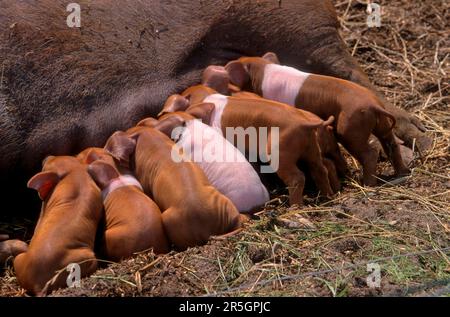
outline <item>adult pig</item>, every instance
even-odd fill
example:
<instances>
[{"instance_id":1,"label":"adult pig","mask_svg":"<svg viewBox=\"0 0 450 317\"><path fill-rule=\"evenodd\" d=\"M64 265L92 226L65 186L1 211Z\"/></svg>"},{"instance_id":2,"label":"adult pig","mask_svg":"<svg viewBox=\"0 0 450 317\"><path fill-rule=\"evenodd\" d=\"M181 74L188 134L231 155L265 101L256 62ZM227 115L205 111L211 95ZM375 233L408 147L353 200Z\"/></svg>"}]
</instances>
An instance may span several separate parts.
<instances>
[{"instance_id":1,"label":"adult pig","mask_svg":"<svg viewBox=\"0 0 450 317\"><path fill-rule=\"evenodd\" d=\"M81 9L81 27L70 28L66 22L69 13L66 9L68 2L60 0L23 1L3 0L0 4L0 138L0 175L4 180L1 191L8 197L11 191L16 194L25 187L27 178L39 170L39 164L45 156L74 154L89 146L101 146L113 131L127 129L142 118L157 114L167 97L199 81L202 69L211 64L222 65L243 55L259 56L268 51L276 52L287 65L310 72L349 79L373 89L367 77L348 52L338 33L339 24L334 7L330 0L275 0L243 1L221 0L201 1L181 0L174 2L121 0L77 1ZM426 143L417 120L404 111L387 104L387 110L395 115L397 123L396 134L410 145L415 137L419 146Z\"/></svg>"}]
</instances>

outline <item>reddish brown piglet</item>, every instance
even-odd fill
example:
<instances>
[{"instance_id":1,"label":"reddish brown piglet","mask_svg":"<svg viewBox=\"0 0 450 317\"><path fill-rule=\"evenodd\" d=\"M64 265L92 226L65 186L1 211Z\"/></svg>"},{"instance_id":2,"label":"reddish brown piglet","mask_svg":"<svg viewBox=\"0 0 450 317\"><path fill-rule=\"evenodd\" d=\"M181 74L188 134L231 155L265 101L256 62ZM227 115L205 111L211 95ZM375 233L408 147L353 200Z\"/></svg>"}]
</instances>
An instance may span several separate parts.
<instances>
[{"instance_id":1,"label":"reddish brown piglet","mask_svg":"<svg viewBox=\"0 0 450 317\"><path fill-rule=\"evenodd\" d=\"M103 215L103 209L100 190L87 172L87 166L82 164L75 157L49 157L44 162L43 171L31 178L28 184L29 187L38 191L39 196L43 201L42 210L33 236L28 251L17 256L14 262L14 267L19 284L30 293L36 295L44 295L51 290L67 286L67 277L69 273L66 269L69 264L76 263L80 266L81 277L87 276L93 273L97 267L97 262L94 252L94 245L98 225Z\"/></svg>"},{"instance_id":2,"label":"reddish brown piglet","mask_svg":"<svg viewBox=\"0 0 450 317\"><path fill-rule=\"evenodd\" d=\"M305 181L304 173L296 166L299 161L305 162L311 172L312 177L322 195L330 198L334 193L330 183L329 177L334 175L329 175L320 146L319 132L333 122L334 118L330 117L326 122L313 114L299 110L284 104L260 98L247 98L229 97L218 93L212 88L202 85L197 85L187 89L181 94L193 105L187 110L193 115L203 120L203 122L221 131L226 138L236 145L238 135L227 135L227 130L230 129L236 132L241 128L246 129L256 129L255 138L250 139L250 135L244 135L243 146L239 150L248 156L255 152L259 153L270 159L271 167L289 189L290 204L302 204ZM279 139L272 139L274 129L279 132ZM271 130L265 135L257 132L264 130ZM335 187L339 186L337 179L332 181ZM252 145L256 145L256 149Z\"/></svg>"},{"instance_id":3,"label":"reddish brown piglet","mask_svg":"<svg viewBox=\"0 0 450 317\"><path fill-rule=\"evenodd\" d=\"M177 249L181 250L206 243L212 235L222 235L240 229L244 219L230 200L216 190L209 182L206 176L198 166L175 151L175 143L163 133L151 127L140 126L131 129L126 132L117 132L112 135L104 148L124 166L132 169L143 188L145 193L152 197L162 211L162 220L165 231L169 240Z\"/></svg>"},{"instance_id":4,"label":"reddish brown piglet","mask_svg":"<svg viewBox=\"0 0 450 317\"><path fill-rule=\"evenodd\" d=\"M104 161L98 160L89 165L88 171L102 191L102 195L105 208L105 231L100 242L100 248L101 254L106 256L107 260L118 261L131 256L135 253L151 249L157 254L169 252L169 244L163 228L161 211L157 205L147 196L142 192L142 187L135 177L129 174L128 175L120 174L115 166Z\"/></svg>"},{"instance_id":5,"label":"reddish brown piglet","mask_svg":"<svg viewBox=\"0 0 450 317\"><path fill-rule=\"evenodd\" d=\"M255 92L265 98L295 106L300 109L309 111L324 119L334 115L336 119L334 126L337 139L361 164L363 168L363 183L370 186L376 185L376 166L378 159L378 152L368 144L370 134L376 135L393 165L397 176L408 174L409 170L404 163L399 146L393 133L396 122L395 117L386 110L384 105L379 97L368 89L352 82L337 78L303 72L294 68L279 65L278 57L273 53L268 53L262 57L243 57L227 64L225 68L228 72L231 82L241 88Z\"/></svg>"}]
</instances>

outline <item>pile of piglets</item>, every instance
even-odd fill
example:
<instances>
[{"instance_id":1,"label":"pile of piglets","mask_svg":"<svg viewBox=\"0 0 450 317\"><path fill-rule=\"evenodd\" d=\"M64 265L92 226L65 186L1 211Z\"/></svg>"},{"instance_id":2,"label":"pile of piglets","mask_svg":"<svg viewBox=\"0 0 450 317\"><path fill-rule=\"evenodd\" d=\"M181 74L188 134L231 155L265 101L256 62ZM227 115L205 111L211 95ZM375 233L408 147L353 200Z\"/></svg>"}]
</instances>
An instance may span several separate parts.
<instances>
[{"instance_id":1,"label":"pile of piglets","mask_svg":"<svg viewBox=\"0 0 450 317\"><path fill-rule=\"evenodd\" d=\"M42 171L30 179L27 186L36 190L43 202L41 213L29 248L18 242L13 245L14 267L20 285L31 294L43 295L53 290L67 285L68 265L78 263L82 277L92 274L103 260L119 261L139 252L151 249L158 254L205 244L211 236L233 234L241 230L250 215L270 199L268 192L255 168L247 160L252 149L248 141L239 149L225 137L228 128L278 128L278 166L273 170L288 189L290 204L302 204L306 173L310 175L321 195L329 198L340 191L340 178L347 176L348 168L339 148L338 141L361 163L363 170L363 184L371 186L376 184L375 176L378 153L367 143L371 134L379 139L398 176L408 173L392 131L396 121L373 92L354 83L336 78L311 74L281 65L273 52L261 57L243 57L224 66L210 66L203 73L202 83L168 98L158 118L146 118L127 131L118 131L111 136L103 148L89 148L76 156L46 157ZM191 159L204 151L206 147L220 147L223 160L197 160ZM257 136L258 152L271 158L271 133Z\"/></svg>"}]
</instances>

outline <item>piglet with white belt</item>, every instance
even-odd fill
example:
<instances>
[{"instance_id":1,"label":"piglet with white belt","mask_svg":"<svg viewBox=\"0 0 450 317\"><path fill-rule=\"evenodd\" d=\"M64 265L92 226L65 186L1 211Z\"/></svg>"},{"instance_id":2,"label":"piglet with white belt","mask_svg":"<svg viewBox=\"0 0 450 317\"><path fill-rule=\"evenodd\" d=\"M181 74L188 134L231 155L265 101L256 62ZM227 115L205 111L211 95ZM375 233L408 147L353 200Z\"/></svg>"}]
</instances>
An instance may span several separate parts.
<instances>
[{"instance_id":1,"label":"piglet with white belt","mask_svg":"<svg viewBox=\"0 0 450 317\"><path fill-rule=\"evenodd\" d=\"M102 148L90 148L80 154L78 158L84 158L84 163L90 164L87 170L102 191L102 197L105 210L105 227L99 242L99 252L108 259L117 262L134 254L151 248L156 253L167 253L169 249L169 243L163 228L161 211L154 201L144 194L140 183L130 172L118 166L112 157Z\"/></svg>"},{"instance_id":2,"label":"piglet with white belt","mask_svg":"<svg viewBox=\"0 0 450 317\"><path fill-rule=\"evenodd\" d=\"M177 106L178 97L168 99L160 118L160 123L155 127L170 137L175 138L178 146L185 154L189 153L192 160L199 165L212 185L220 192L231 200L240 212L247 212L261 206L270 199L268 191L262 183L258 175L242 153L222 136L222 132L215 129L203 123L187 112L176 111L183 109ZM177 131L176 128L180 128L177 133L172 133Z\"/></svg>"},{"instance_id":3,"label":"piglet with white belt","mask_svg":"<svg viewBox=\"0 0 450 317\"><path fill-rule=\"evenodd\" d=\"M324 119L333 116L337 119L334 124L337 139L363 166L363 183L372 187L377 183L375 175L378 156L377 151L370 146L368 141L371 134L375 135L379 140L384 150L391 161L397 175L409 174L409 170L403 160L399 145L396 140L392 130L396 124L395 117L386 110L381 100L372 92L366 88L349 81L333 77L307 73L291 67L279 65L278 57L273 53L268 53L262 57L243 57L227 64L225 68L232 83L240 88L254 92L267 99L285 103L313 113ZM209 86L223 87L223 85L213 84ZM206 78L206 82L211 81Z\"/></svg>"}]
</instances>

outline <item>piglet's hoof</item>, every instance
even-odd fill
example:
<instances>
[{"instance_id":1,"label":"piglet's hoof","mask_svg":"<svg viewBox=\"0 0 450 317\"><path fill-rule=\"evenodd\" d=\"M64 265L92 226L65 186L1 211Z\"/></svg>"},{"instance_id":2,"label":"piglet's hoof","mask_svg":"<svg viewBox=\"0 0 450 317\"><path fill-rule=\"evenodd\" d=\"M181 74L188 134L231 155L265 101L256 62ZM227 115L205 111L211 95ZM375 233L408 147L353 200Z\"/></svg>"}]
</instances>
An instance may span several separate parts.
<instances>
[{"instance_id":1,"label":"piglet's hoof","mask_svg":"<svg viewBox=\"0 0 450 317\"><path fill-rule=\"evenodd\" d=\"M3 266L6 261L11 257L15 257L20 254L26 252L28 248L28 246L25 242L18 240L5 240L9 238L10 237L1 234L0 239L0 266Z\"/></svg>"},{"instance_id":2,"label":"piglet's hoof","mask_svg":"<svg viewBox=\"0 0 450 317\"><path fill-rule=\"evenodd\" d=\"M405 166L409 166L414 159L414 152L409 148L403 145L400 145L400 152Z\"/></svg>"}]
</instances>

